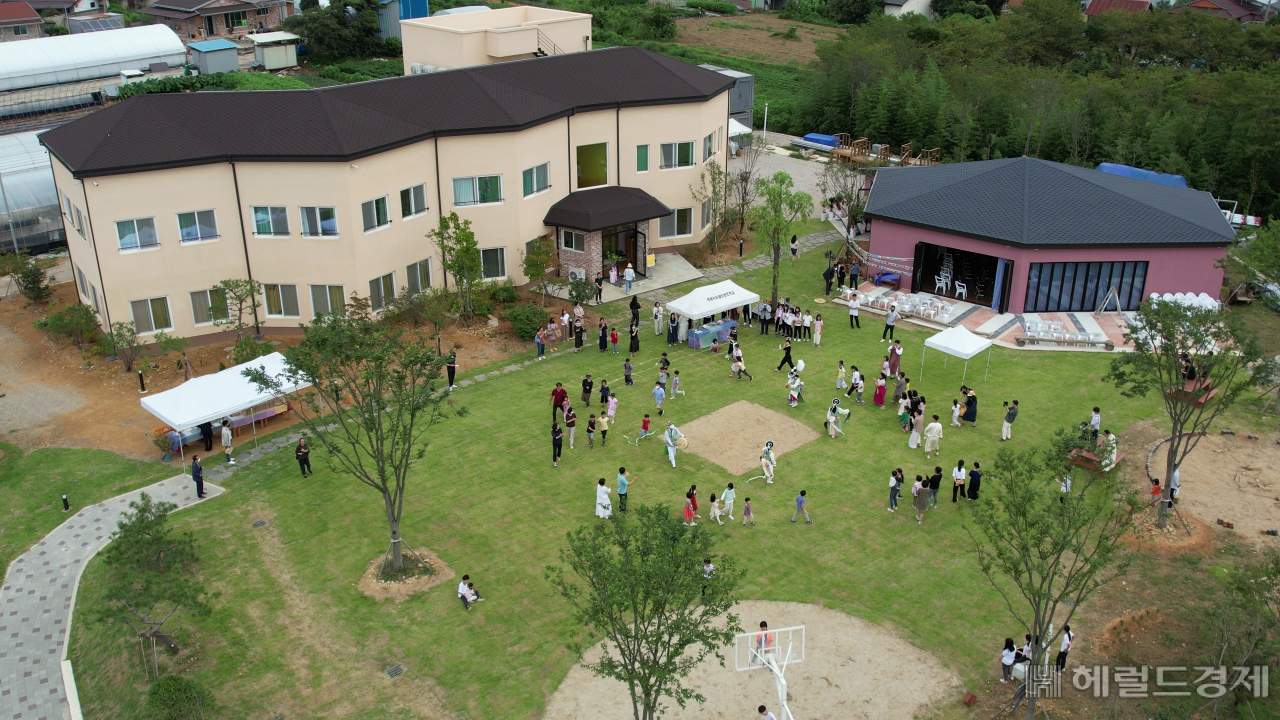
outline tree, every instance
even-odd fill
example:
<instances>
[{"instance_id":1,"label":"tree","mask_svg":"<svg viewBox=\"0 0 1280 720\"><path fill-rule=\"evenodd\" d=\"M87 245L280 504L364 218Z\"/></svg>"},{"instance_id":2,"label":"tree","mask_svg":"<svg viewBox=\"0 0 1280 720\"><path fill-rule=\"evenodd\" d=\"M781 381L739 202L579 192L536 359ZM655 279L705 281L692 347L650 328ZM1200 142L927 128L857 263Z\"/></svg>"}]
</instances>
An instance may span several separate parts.
<instances>
[{"instance_id":1,"label":"tree","mask_svg":"<svg viewBox=\"0 0 1280 720\"><path fill-rule=\"evenodd\" d=\"M1176 302L1148 301L1142 304L1125 332L1125 340L1134 345L1134 351L1116 356L1103 380L1114 384L1125 397L1144 397L1152 391L1160 393L1169 422L1171 439L1167 444L1162 498L1169 500L1172 476L1218 417L1231 408L1244 392L1265 382L1276 372L1275 363L1269 359L1259 344L1257 334L1246 327L1244 320L1239 314L1190 307ZM1184 376L1184 359L1189 359L1196 369L1196 381L1190 384ZM1167 524L1168 502L1160 502L1158 526L1162 528Z\"/></svg>"},{"instance_id":2,"label":"tree","mask_svg":"<svg viewBox=\"0 0 1280 720\"><path fill-rule=\"evenodd\" d=\"M1140 505L1136 495L1118 473L1103 474L1071 466L1070 453L1084 442L1070 430L1059 430L1049 445L1031 452L1000 451L982 486L992 488L982 500L969 503L970 517L964 526L973 542L981 571L1007 604L1009 611L1034 638L1030 668L1041 667L1047 645L1052 645L1079 605L1095 591L1125 571L1128 561L1120 556L1120 538L1130 530L1135 509ZM1030 696L1026 712L1026 720L1035 720L1035 695ZM1071 491L1063 494L1056 479L1070 476ZM1059 625L1054 625L1062 604L1069 607Z\"/></svg>"},{"instance_id":3,"label":"tree","mask_svg":"<svg viewBox=\"0 0 1280 720\"><path fill-rule=\"evenodd\" d=\"M52 287L48 273L40 267L38 261L23 255L19 255L19 267L14 276L20 294L27 299L29 304L42 304L48 301L52 294ZM21 259L25 257L25 261Z\"/></svg>"},{"instance_id":4,"label":"tree","mask_svg":"<svg viewBox=\"0 0 1280 720\"><path fill-rule=\"evenodd\" d=\"M595 287L593 282L584 278L575 278L569 282L568 289L568 293L570 301L576 304L580 303L586 305L595 294Z\"/></svg>"},{"instance_id":5,"label":"tree","mask_svg":"<svg viewBox=\"0 0 1280 720\"><path fill-rule=\"evenodd\" d=\"M1209 663L1216 667L1246 668L1267 665L1280 651L1280 553L1271 548L1259 558L1248 560L1232 569L1225 579L1225 592L1219 594L1210 613L1212 641ZM1227 704L1225 717L1237 717L1237 706L1243 702L1249 706L1251 717L1256 717L1251 708L1250 687L1242 683L1234 685L1228 693L1207 703L1199 709L1214 706L1214 717L1218 717L1221 704Z\"/></svg>"},{"instance_id":6,"label":"tree","mask_svg":"<svg viewBox=\"0 0 1280 720\"><path fill-rule=\"evenodd\" d=\"M547 290L548 273L555 265L558 257L553 235L548 234L537 237L528 243L522 261L522 270L528 280L534 284L533 291L542 295L541 303L544 307L549 301Z\"/></svg>"},{"instance_id":7,"label":"tree","mask_svg":"<svg viewBox=\"0 0 1280 720\"><path fill-rule=\"evenodd\" d=\"M126 372L132 372L134 364L141 355L145 345L140 339L132 322L124 322L118 321L112 324L110 331L103 334L103 343L122 363Z\"/></svg>"},{"instance_id":8,"label":"tree","mask_svg":"<svg viewBox=\"0 0 1280 720\"><path fill-rule=\"evenodd\" d=\"M757 238L763 240L772 249L772 305L777 305L781 252L786 233L792 223L807 218L812 208L812 199L809 194L793 190L794 184L790 174L779 171L769 178L761 178L758 183L758 193L763 203L748 211L757 227Z\"/></svg>"},{"instance_id":9,"label":"tree","mask_svg":"<svg viewBox=\"0 0 1280 720\"><path fill-rule=\"evenodd\" d=\"M94 309L85 305L77 304L67 306L51 313L44 319L37 322L37 326L53 334L64 337L71 341L81 352L85 351L86 342L100 330L97 314Z\"/></svg>"},{"instance_id":10,"label":"tree","mask_svg":"<svg viewBox=\"0 0 1280 720\"><path fill-rule=\"evenodd\" d=\"M699 177L698 185L690 187L694 200L705 208L706 215L701 221L709 225L708 246L712 253L717 252L728 210L729 174L714 159L706 163Z\"/></svg>"},{"instance_id":11,"label":"tree","mask_svg":"<svg viewBox=\"0 0 1280 720\"><path fill-rule=\"evenodd\" d=\"M747 138L745 144L741 145L741 154L736 163L738 168L728 171L728 187L729 204L738 222L738 230L740 238L745 231L745 226L748 210L756 200L759 176L758 164L763 152L764 143L762 137L753 134Z\"/></svg>"},{"instance_id":12,"label":"tree","mask_svg":"<svg viewBox=\"0 0 1280 720\"><path fill-rule=\"evenodd\" d=\"M828 0L825 10L826 18L842 24L856 24L864 22L874 13L881 13L884 5L874 0Z\"/></svg>"},{"instance_id":13,"label":"tree","mask_svg":"<svg viewBox=\"0 0 1280 720\"><path fill-rule=\"evenodd\" d=\"M184 376L184 381L188 380L196 373L187 356L187 351L190 346L190 340L162 331L154 333L153 340L162 351L167 353L172 352L179 353L180 357L177 364Z\"/></svg>"},{"instance_id":14,"label":"tree","mask_svg":"<svg viewBox=\"0 0 1280 720\"><path fill-rule=\"evenodd\" d=\"M449 392L436 393L437 383L446 360L418 336L392 325L373 321L365 307L352 302L344 316L321 316L304 328L303 342L285 352L285 370L280 376L270 377L262 367L245 369L242 373L263 391L282 399L286 387L303 381L311 385L307 393L289 403L293 413L327 453L333 465L380 494L391 537L386 555L394 572L403 568L401 522L409 475L417 461L425 457L425 433L445 416L441 406L448 401Z\"/></svg>"},{"instance_id":15,"label":"tree","mask_svg":"<svg viewBox=\"0 0 1280 720\"><path fill-rule=\"evenodd\" d=\"M1246 281L1252 282L1265 281L1280 283L1280 222L1273 219L1251 237L1240 239L1239 243L1227 257L1231 267L1234 271L1244 276Z\"/></svg>"},{"instance_id":16,"label":"tree","mask_svg":"<svg viewBox=\"0 0 1280 720\"><path fill-rule=\"evenodd\" d=\"M846 243L849 243L855 223L860 222L863 216L863 205L860 194L864 186L864 176L855 165L833 159L824 166L817 185L823 194L823 203L829 203L835 200L840 200L845 211L845 215L842 221L845 231Z\"/></svg>"},{"instance_id":17,"label":"tree","mask_svg":"<svg viewBox=\"0 0 1280 720\"><path fill-rule=\"evenodd\" d=\"M650 720L661 713L660 698L671 697L682 709L689 699L702 703L704 698L681 681L711 653L724 665L720 651L740 630L738 617L730 612L744 572L731 557L712 553L717 538L703 526L687 526L665 506L640 506L628 514L615 513L609 522L587 524L567 534L568 547L560 552L560 562L571 570L582 584L569 578L561 566L547 566L545 576L574 609L576 621L605 636L604 653L598 662L586 666L600 676L616 679L628 685L635 720ZM706 580L700 570L705 559L712 559L717 571Z\"/></svg>"},{"instance_id":18,"label":"tree","mask_svg":"<svg viewBox=\"0 0 1280 720\"><path fill-rule=\"evenodd\" d=\"M131 629L139 640L145 670L149 676L159 676L155 655L157 641L176 653L179 649L174 640L183 628L170 626L178 622L183 612L198 617L211 611L208 602L212 597L194 573L199 561L196 540L191 533L175 533L167 524L169 513L176 509L176 505L162 501L156 502L144 492L137 501L131 502L103 555L103 563L107 570L107 587L104 593L104 604L94 609L90 617L101 622L119 622ZM147 667L146 646L149 642L152 653L151 667Z\"/></svg>"},{"instance_id":19,"label":"tree","mask_svg":"<svg viewBox=\"0 0 1280 720\"><path fill-rule=\"evenodd\" d=\"M441 218L439 227L429 232L427 236L435 241L440 250L443 270L454 277L457 291L459 318L468 322L475 316L473 296L474 289L482 280L482 268L481 255L469 220L460 220L455 211Z\"/></svg>"},{"instance_id":20,"label":"tree","mask_svg":"<svg viewBox=\"0 0 1280 720\"><path fill-rule=\"evenodd\" d=\"M391 44L379 37L379 27L375 3L364 0L343 0L331 3L326 7L305 7L301 13L286 18L281 25L282 29L297 34L303 38L309 54L324 59L340 59L378 57L387 54L400 55L388 52Z\"/></svg>"},{"instance_id":21,"label":"tree","mask_svg":"<svg viewBox=\"0 0 1280 720\"><path fill-rule=\"evenodd\" d=\"M221 327L229 327L236 332L237 341L244 339L249 324L246 318L251 317L256 328L258 322L257 312L261 305L257 298L262 292L261 284L251 279L227 279L218 282L210 291L210 312L214 325Z\"/></svg>"}]
</instances>

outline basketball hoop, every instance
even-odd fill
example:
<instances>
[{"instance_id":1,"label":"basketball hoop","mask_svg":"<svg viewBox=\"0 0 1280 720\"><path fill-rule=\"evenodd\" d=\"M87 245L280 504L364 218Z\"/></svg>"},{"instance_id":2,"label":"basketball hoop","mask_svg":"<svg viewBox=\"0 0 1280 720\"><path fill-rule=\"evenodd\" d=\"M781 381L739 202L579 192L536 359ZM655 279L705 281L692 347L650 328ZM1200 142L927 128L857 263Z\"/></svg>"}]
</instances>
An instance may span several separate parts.
<instances>
[{"instance_id":1,"label":"basketball hoop","mask_svg":"<svg viewBox=\"0 0 1280 720\"><path fill-rule=\"evenodd\" d=\"M773 674L780 710L779 720L795 720L787 703L788 692L785 672L788 665L803 662L805 649L805 625L774 630L768 629L760 631L735 635L735 666L737 671L767 669Z\"/></svg>"}]
</instances>

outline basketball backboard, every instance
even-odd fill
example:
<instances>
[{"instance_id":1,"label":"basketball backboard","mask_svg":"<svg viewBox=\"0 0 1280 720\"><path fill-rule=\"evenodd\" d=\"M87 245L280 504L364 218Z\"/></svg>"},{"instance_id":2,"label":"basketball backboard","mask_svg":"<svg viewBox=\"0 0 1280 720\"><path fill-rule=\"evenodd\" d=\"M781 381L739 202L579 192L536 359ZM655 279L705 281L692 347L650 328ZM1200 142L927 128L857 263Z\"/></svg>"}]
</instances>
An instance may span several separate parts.
<instances>
[{"instance_id":1,"label":"basketball backboard","mask_svg":"<svg viewBox=\"0 0 1280 720\"><path fill-rule=\"evenodd\" d=\"M798 626L786 628L745 633L735 635L735 668L738 672L767 668L767 660L772 659L777 664L781 666L803 662L805 650L805 626Z\"/></svg>"}]
</instances>

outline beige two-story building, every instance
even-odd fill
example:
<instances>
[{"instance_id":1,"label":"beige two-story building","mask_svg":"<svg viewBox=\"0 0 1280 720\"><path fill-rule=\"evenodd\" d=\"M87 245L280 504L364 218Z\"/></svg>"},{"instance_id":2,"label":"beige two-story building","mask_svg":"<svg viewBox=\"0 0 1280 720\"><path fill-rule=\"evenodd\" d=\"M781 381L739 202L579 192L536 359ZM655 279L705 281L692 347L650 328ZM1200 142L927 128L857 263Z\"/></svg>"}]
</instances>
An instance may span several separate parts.
<instances>
[{"instance_id":1,"label":"beige two-story building","mask_svg":"<svg viewBox=\"0 0 1280 720\"><path fill-rule=\"evenodd\" d=\"M42 134L40 140L49 147L78 290L105 323L131 320L145 338L159 329L201 341L217 340L210 289L223 279L252 278L265 289L255 323L265 332L293 331L318 315L339 311L351 291L368 296L377 311L395 294L448 285L429 233L451 211L471 222L481 249L484 278L527 283L519 268L527 241L554 233L563 267L593 278L607 253L620 255L643 273L645 256L702 240L708 223L693 191L707 162L725 160L729 77L638 48L612 48L319 89L140 95Z\"/></svg>"}]
</instances>

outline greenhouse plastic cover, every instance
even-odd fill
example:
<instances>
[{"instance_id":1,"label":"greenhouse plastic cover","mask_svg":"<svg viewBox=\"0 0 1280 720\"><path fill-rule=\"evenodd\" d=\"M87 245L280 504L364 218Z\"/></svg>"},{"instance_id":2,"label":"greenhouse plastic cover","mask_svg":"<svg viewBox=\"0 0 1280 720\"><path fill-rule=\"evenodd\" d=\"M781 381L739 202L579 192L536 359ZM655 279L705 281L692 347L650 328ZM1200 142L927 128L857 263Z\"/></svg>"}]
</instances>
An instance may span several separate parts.
<instances>
[{"instance_id":1,"label":"greenhouse plastic cover","mask_svg":"<svg viewBox=\"0 0 1280 720\"><path fill-rule=\"evenodd\" d=\"M44 207L50 208L55 218L58 213L58 201L48 151L37 141L38 131L0 136L0 175L3 191L0 195L0 217L4 217L11 210L18 211Z\"/></svg>"},{"instance_id":2,"label":"greenhouse plastic cover","mask_svg":"<svg viewBox=\"0 0 1280 720\"><path fill-rule=\"evenodd\" d=\"M4 91L79 81L112 76L125 69L146 70L153 62L167 62L171 67L183 65L186 59L186 48L174 31L165 25L155 24L145 26L43 38L0 44L0 91Z\"/></svg>"}]
</instances>

